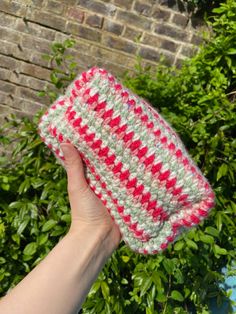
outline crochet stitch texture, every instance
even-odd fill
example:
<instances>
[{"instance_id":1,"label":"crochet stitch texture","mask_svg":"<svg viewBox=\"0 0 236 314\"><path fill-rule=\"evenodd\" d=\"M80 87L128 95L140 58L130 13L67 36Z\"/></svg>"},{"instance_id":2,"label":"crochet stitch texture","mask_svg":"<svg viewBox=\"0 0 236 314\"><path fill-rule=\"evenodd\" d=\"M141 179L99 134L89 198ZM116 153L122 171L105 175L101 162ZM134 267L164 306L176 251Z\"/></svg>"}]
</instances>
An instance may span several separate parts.
<instances>
[{"instance_id":1,"label":"crochet stitch texture","mask_svg":"<svg viewBox=\"0 0 236 314\"><path fill-rule=\"evenodd\" d=\"M59 144L65 142L72 143L79 151L85 165L86 180L94 192L101 200L120 229L123 239L132 250L144 254L155 254L163 250L181 234L184 230L200 223L203 218L207 217L209 211L214 205L214 194L207 180L202 174L188 154L183 144L175 132L154 108L144 100L125 88L109 73L104 69L93 67L76 78L67 89L65 95L58 98L41 118L39 126L39 131L41 138L63 164L64 157Z\"/></svg>"}]
</instances>

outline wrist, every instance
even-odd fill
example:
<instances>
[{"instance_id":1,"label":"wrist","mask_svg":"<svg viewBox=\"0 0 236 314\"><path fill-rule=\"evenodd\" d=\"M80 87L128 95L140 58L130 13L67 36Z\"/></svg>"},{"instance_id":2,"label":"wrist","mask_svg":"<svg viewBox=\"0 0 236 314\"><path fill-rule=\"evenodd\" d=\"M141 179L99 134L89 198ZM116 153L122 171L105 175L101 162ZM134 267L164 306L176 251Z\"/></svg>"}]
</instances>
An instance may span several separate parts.
<instances>
[{"instance_id":1,"label":"wrist","mask_svg":"<svg viewBox=\"0 0 236 314\"><path fill-rule=\"evenodd\" d=\"M109 225L94 225L84 222L72 222L71 226L68 232L67 236L75 239L79 239L83 238L86 243L89 242L93 245L95 250L99 250L102 255L109 257L118 246L120 241L120 234L117 226Z\"/></svg>"}]
</instances>

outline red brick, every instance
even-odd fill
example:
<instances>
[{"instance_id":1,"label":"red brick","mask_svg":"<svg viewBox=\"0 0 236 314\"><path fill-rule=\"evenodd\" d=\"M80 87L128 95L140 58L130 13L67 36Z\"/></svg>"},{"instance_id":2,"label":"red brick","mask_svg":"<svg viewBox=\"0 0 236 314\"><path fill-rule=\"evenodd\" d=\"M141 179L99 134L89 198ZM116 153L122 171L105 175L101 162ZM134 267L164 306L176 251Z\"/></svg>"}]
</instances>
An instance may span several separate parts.
<instances>
[{"instance_id":1,"label":"red brick","mask_svg":"<svg viewBox=\"0 0 236 314\"><path fill-rule=\"evenodd\" d=\"M155 28L155 32L158 34L164 35L169 37L175 39L182 41L186 41L187 39L187 32L183 30L177 29L174 27L167 25L161 24L157 24Z\"/></svg>"},{"instance_id":2,"label":"red brick","mask_svg":"<svg viewBox=\"0 0 236 314\"><path fill-rule=\"evenodd\" d=\"M139 53L140 56L146 59L157 62L160 60L160 53L157 51L151 48L143 47L141 47Z\"/></svg>"},{"instance_id":3,"label":"red brick","mask_svg":"<svg viewBox=\"0 0 236 314\"><path fill-rule=\"evenodd\" d=\"M45 61L42 57L42 53L39 53L31 50L30 53L30 59L29 57L30 62L36 65L37 65L44 67L48 67L46 68L50 67L50 62L46 60Z\"/></svg>"},{"instance_id":4,"label":"red brick","mask_svg":"<svg viewBox=\"0 0 236 314\"><path fill-rule=\"evenodd\" d=\"M133 28L126 26L125 31L123 36L128 39L135 41L139 39L142 35L142 31L141 30L137 30Z\"/></svg>"},{"instance_id":5,"label":"red brick","mask_svg":"<svg viewBox=\"0 0 236 314\"><path fill-rule=\"evenodd\" d=\"M93 41L100 42L101 38L101 33L96 30L80 25L76 23L70 22L68 22L66 30L67 30L67 32L71 33L79 37L89 40Z\"/></svg>"},{"instance_id":6,"label":"red brick","mask_svg":"<svg viewBox=\"0 0 236 314\"><path fill-rule=\"evenodd\" d=\"M11 112L12 114L12 108L9 107L8 97L6 95L4 96L0 92L0 115L1 117L4 116L8 116ZM2 123L4 123L4 119L1 118L1 124ZM0 148L1 150L1 146Z\"/></svg>"},{"instance_id":7,"label":"red brick","mask_svg":"<svg viewBox=\"0 0 236 314\"><path fill-rule=\"evenodd\" d=\"M120 77L120 78L124 77L124 74L127 70L127 68L122 66L122 65L116 63L112 63L108 61L107 62L101 61L97 63L97 66L101 67L105 67L107 70L118 78Z\"/></svg>"},{"instance_id":8,"label":"red brick","mask_svg":"<svg viewBox=\"0 0 236 314\"><path fill-rule=\"evenodd\" d=\"M91 50L91 46L92 47L94 46L93 42L91 42L87 41L87 42L82 39L77 38L75 45L72 50L71 48L69 53L74 54L75 58L77 58L79 52L84 53L89 54ZM83 47L82 49L80 48Z\"/></svg>"},{"instance_id":9,"label":"red brick","mask_svg":"<svg viewBox=\"0 0 236 314\"><path fill-rule=\"evenodd\" d=\"M27 19L29 19L31 21L39 23L42 25L44 25L56 30L65 31L65 28L67 20L62 17L52 15L52 14L46 12L40 11L33 11L35 12L30 12L28 16L27 14Z\"/></svg>"},{"instance_id":10,"label":"red brick","mask_svg":"<svg viewBox=\"0 0 236 314\"><path fill-rule=\"evenodd\" d=\"M103 38L103 42L102 43L108 47L119 50L129 53L133 54L135 53L137 49L137 45L124 39L120 38L118 38L107 35L104 34Z\"/></svg>"},{"instance_id":11,"label":"red brick","mask_svg":"<svg viewBox=\"0 0 236 314\"><path fill-rule=\"evenodd\" d=\"M14 44L9 42L4 42L0 40L0 53L3 53L4 55L11 56L9 62L6 62L7 65L12 67L13 65L17 69L19 69L19 67L15 62L16 59L13 58L15 58L26 61L29 61L36 64L46 67L48 66L48 62L42 59L42 53L37 52L33 50L23 47L23 48L19 45ZM16 61L19 62L21 61Z\"/></svg>"},{"instance_id":12,"label":"red brick","mask_svg":"<svg viewBox=\"0 0 236 314\"><path fill-rule=\"evenodd\" d=\"M131 0L114 0L114 4L122 8L130 10L128 9L131 9L133 1Z\"/></svg>"},{"instance_id":13,"label":"red brick","mask_svg":"<svg viewBox=\"0 0 236 314\"><path fill-rule=\"evenodd\" d=\"M20 73L26 74L37 78L50 81L50 73L52 73L48 70L40 67L36 65L31 64L23 62L22 61L21 66Z\"/></svg>"},{"instance_id":14,"label":"red brick","mask_svg":"<svg viewBox=\"0 0 236 314\"><path fill-rule=\"evenodd\" d=\"M1 11L12 14L13 15L22 17L23 16L26 14L27 6L25 4L21 4L17 2L12 1L11 3L9 0L1 0L0 3L0 11Z\"/></svg>"},{"instance_id":15,"label":"red brick","mask_svg":"<svg viewBox=\"0 0 236 314\"><path fill-rule=\"evenodd\" d=\"M188 17L187 17L182 14L175 13L172 19L172 23L173 23L180 27L185 28L187 25L189 20Z\"/></svg>"},{"instance_id":16,"label":"red brick","mask_svg":"<svg viewBox=\"0 0 236 314\"><path fill-rule=\"evenodd\" d=\"M18 96L21 98L37 102L39 102L39 104L42 100L42 98L38 96L36 91L29 88L23 87L19 87L18 92Z\"/></svg>"},{"instance_id":17,"label":"red brick","mask_svg":"<svg viewBox=\"0 0 236 314\"><path fill-rule=\"evenodd\" d=\"M7 70L9 69L0 68L0 80L4 80L2 81L8 80L11 74L11 71Z\"/></svg>"},{"instance_id":18,"label":"red brick","mask_svg":"<svg viewBox=\"0 0 236 314\"><path fill-rule=\"evenodd\" d=\"M86 19L86 24L92 27L97 28L102 28L102 26L104 18L97 15L89 15Z\"/></svg>"},{"instance_id":19,"label":"red brick","mask_svg":"<svg viewBox=\"0 0 236 314\"><path fill-rule=\"evenodd\" d=\"M62 14L62 13L64 10L65 6L59 1L48 0L46 4L46 8L47 10L57 14Z\"/></svg>"},{"instance_id":20,"label":"red brick","mask_svg":"<svg viewBox=\"0 0 236 314\"><path fill-rule=\"evenodd\" d=\"M50 29L46 27L33 23L29 22L25 22L21 19L17 19L15 27L16 30L27 34L31 34L37 37L49 40L50 41L54 41L55 37L55 30Z\"/></svg>"},{"instance_id":21,"label":"red brick","mask_svg":"<svg viewBox=\"0 0 236 314\"><path fill-rule=\"evenodd\" d=\"M162 48L170 51L175 52L179 46L178 44L170 40L169 40L145 33L144 37L142 41L143 44L146 44L152 47L158 48Z\"/></svg>"},{"instance_id":22,"label":"red brick","mask_svg":"<svg viewBox=\"0 0 236 314\"><path fill-rule=\"evenodd\" d=\"M18 19L19 18L14 17L3 12L0 12L0 25L6 27L13 27Z\"/></svg>"},{"instance_id":23,"label":"red brick","mask_svg":"<svg viewBox=\"0 0 236 314\"><path fill-rule=\"evenodd\" d=\"M112 16L114 15L116 11L116 7L112 4L108 3L102 3L97 1L79 0L78 3L79 6L87 9L96 13L101 14L105 16Z\"/></svg>"},{"instance_id":24,"label":"red brick","mask_svg":"<svg viewBox=\"0 0 236 314\"><path fill-rule=\"evenodd\" d=\"M13 100L14 109L16 109L19 111L23 111L23 115L31 114L35 115L34 114L44 107L41 103L38 103L34 101L24 98L18 96L14 96L14 102ZM48 105L49 103L50 102L44 99L44 105ZM40 100L42 101L42 99Z\"/></svg>"},{"instance_id":25,"label":"red brick","mask_svg":"<svg viewBox=\"0 0 236 314\"><path fill-rule=\"evenodd\" d=\"M68 10L67 15L68 17L73 19L77 21L78 23L82 23L84 19L84 11L83 11L80 9L76 7L70 7Z\"/></svg>"},{"instance_id":26,"label":"red brick","mask_svg":"<svg viewBox=\"0 0 236 314\"><path fill-rule=\"evenodd\" d=\"M103 28L105 31L113 33L117 35L121 35L122 32L124 27L123 25L119 24L107 19L105 19Z\"/></svg>"},{"instance_id":27,"label":"red brick","mask_svg":"<svg viewBox=\"0 0 236 314\"><path fill-rule=\"evenodd\" d=\"M62 42L66 40L67 39L71 38L71 34L69 33L66 34L61 32L55 32L55 41L58 42Z\"/></svg>"},{"instance_id":28,"label":"red brick","mask_svg":"<svg viewBox=\"0 0 236 314\"><path fill-rule=\"evenodd\" d=\"M24 34L21 40L23 50L25 47L31 49L35 50L38 52L45 53L49 53L50 51L51 42L46 40L43 40L41 37L40 39L35 37L35 36Z\"/></svg>"},{"instance_id":29,"label":"red brick","mask_svg":"<svg viewBox=\"0 0 236 314\"><path fill-rule=\"evenodd\" d=\"M20 42L20 38L19 34L15 31L14 30L14 29L3 27L0 26L0 39L3 40L9 41L15 43Z\"/></svg>"},{"instance_id":30,"label":"red brick","mask_svg":"<svg viewBox=\"0 0 236 314\"><path fill-rule=\"evenodd\" d=\"M31 88L29 89L35 90L35 94L37 93L36 91L39 91L44 89L45 87L50 85L52 88L52 85L45 81L32 77L22 74L15 74L14 72L8 77L11 82L21 86ZM1 70L0 72L1 74Z\"/></svg>"},{"instance_id":31,"label":"red brick","mask_svg":"<svg viewBox=\"0 0 236 314\"><path fill-rule=\"evenodd\" d=\"M144 2L136 1L134 6L134 10L141 14L141 15L148 16L149 16L151 12L152 6L145 3Z\"/></svg>"},{"instance_id":32,"label":"red brick","mask_svg":"<svg viewBox=\"0 0 236 314\"><path fill-rule=\"evenodd\" d=\"M90 54L87 54L80 52L79 55L77 51L77 55L79 66L83 68L83 70L86 69L90 68L97 64L97 58L94 58L96 57ZM78 70L79 72L79 68L78 66Z\"/></svg>"},{"instance_id":33,"label":"red brick","mask_svg":"<svg viewBox=\"0 0 236 314\"><path fill-rule=\"evenodd\" d=\"M99 60L104 61L108 60L113 63L116 63L118 59L119 60L119 64L123 64L129 68L131 68L135 66L136 62L135 57L134 59L132 55L130 56L129 56L126 54L124 54L120 51L111 50L108 48L96 46L93 45L91 50L91 54L97 57Z\"/></svg>"},{"instance_id":34,"label":"red brick","mask_svg":"<svg viewBox=\"0 0 236 314\"><path fill-rule=\"evenodd\" d=\"M60 0L60 2L62 2L66 4L67 5L73 5L77 4L78 0Z\"/></svg>"},{"instance_id":35,"label":"red brick","mask_svg":"<svg viewBox=\"0 0 236 314\"><path fill-rule=\"evenodd\" d=\"M1 91L7 94L11 94L11 95L15 94L16 88L17 87L13 84L5 81L0 81L0 91Z\"/></svg>"},{"instance_id":36,"label":"red brick","mask_svg":"<svg viewBox=\"0 0 236 314\"><path fill-rule=\"evenodd\" d=\"M170 11L165 10L159 7L154 7L151 16L157 20L161 22L162 21L168 21L171 15Z\"/></svg>"},{"instance_id":37,"label":"red brick","mask_svg":"<svg viewBox=\"0 0 236 314\"><path fill-rule=\"evenodd\" d=\"M130 25L131 26L143 29L144 30L149 30L151 26L151 21L145 17L135 14L131 12L122 11L118 11L117 14L116 19L120 21L124 22Z\"/></svg>"},{"instance_id":38,"label":"red brick","mask_svg":"<svg viewBox=\"0 0 236 314\"><path fill-rule=\"evenodd\" d=\"M43 0L31 0L30 4L33 6L38 7L42 7L43 3Z\"/></svg>"},{"instance_id":39,"label":"red brick","mask_svg":"<svg viewBox=\"0 0 236 314\"><path fill-rule=\"evenodd\" d=\"M0 55L0 66L4 68L6 68L12 70L16 69L17 65L17 63L15 59L11 57L2 55Z\"/></svg>"},{"instance_id":40,"label":"red brick","mask_svg":"<svg viewBox=\"0 0 236 314\"><path fill-rule=\"evenodd\" d=\"M165 64L170 65L172 65L173 64L175 59L175 55L170 53L157 51L151 48L145 47L141 47L140 51L139 52L140 56L144 58L155 62L159 62L162 54L165 58Z\"/></svg>"}]
</instances>

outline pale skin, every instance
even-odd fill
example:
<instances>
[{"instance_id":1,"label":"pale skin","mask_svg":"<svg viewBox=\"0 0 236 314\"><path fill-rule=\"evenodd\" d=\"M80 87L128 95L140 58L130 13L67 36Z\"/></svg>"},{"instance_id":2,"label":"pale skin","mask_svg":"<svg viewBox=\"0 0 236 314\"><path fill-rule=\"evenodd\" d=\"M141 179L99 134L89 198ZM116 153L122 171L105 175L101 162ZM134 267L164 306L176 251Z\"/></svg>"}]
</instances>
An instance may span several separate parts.
<instances>
[{"instance_id":1,"label":"pale skin","mask_svg":"<svg viewBox=\"0 0 236 314\"><path fill-rule=\"evenodd\" d=\"M65 158L65 163L68 181L68 191L71 208L71 225L69 231L64 237L40 263L15 287L5 296L0 301L0 313L9 314L76 314L80 310L85 299L93 283L105 264L107 260L118 246L121 239L121 235L117 226L111 218L102 202L89 187L85 179L83 164L80 156L77 150L70 144L63 144L61 145Z\"/></svg>"}]
</instances>

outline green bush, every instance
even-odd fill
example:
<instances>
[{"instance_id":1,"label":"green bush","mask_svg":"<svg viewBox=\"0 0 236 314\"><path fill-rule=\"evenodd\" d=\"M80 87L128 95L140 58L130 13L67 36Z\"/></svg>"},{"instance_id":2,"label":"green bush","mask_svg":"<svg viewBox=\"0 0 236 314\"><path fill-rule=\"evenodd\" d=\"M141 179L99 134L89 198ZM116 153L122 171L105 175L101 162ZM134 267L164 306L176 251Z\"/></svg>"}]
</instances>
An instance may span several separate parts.
<instances>
[{"instance_id":1,"label":"green bush","mask_svg":"<svg viewBox=\"0 0 236 314\"><path fill-rule=\"evenodd\" d=\"M179 0L181 1L176 1L178 5L178 6L182 11L185 7L185 10L191 15L196 15L201 16L207 12L210 12L214 7L219 6L220 3L224 1L216 0Z\"/></svg>"},{"instance_id":2,"label":"green bush","mask_svg":"<svg viewBox=\"0 0 236 314\"><path fill-rule=\"evenodd\" d=\"M214 11L215 15L209 22L215 32L195 57L186 62L180 70L159 64L155 73L138 65L134 76L127 74L123 80L125 85L151 102L172 125L180 135L191 155L213 186L216 196L216 206L211 212L209 218L202 223L184 234L162 254L147 256L135 254L122 243L109 260L93 286L83 307L82 313L129 313L146 314L159 313L163 314L182 313L210 313L208 306L211 298L216 298L219 304L229 295L218 286L224 279L221 270L223 266L231 267L236 258L236 231L235 218L236 214L235 193L235 151L236 141L233 137L233 130L235 126L236 66L236 1L229 0ZM0 265L0 291L1 295L18 282L40 261L68 230L70 221L65 172L39 138L37 131L39 113L33 120L9 118L0 135L0 140L5 147L14 147L13 154L0 158ZM53 44L52 56L45 57L52 61L55 67L51 77L53 84L62 92L67 78L73 79L76 65L66 48L73 48L73 43L68 41L62 44ZM52 100L57 96L56 92L47 90L40 94L50 96ZM67 66L60 70L66 62Z\"/></svg>"}]
</instances>

